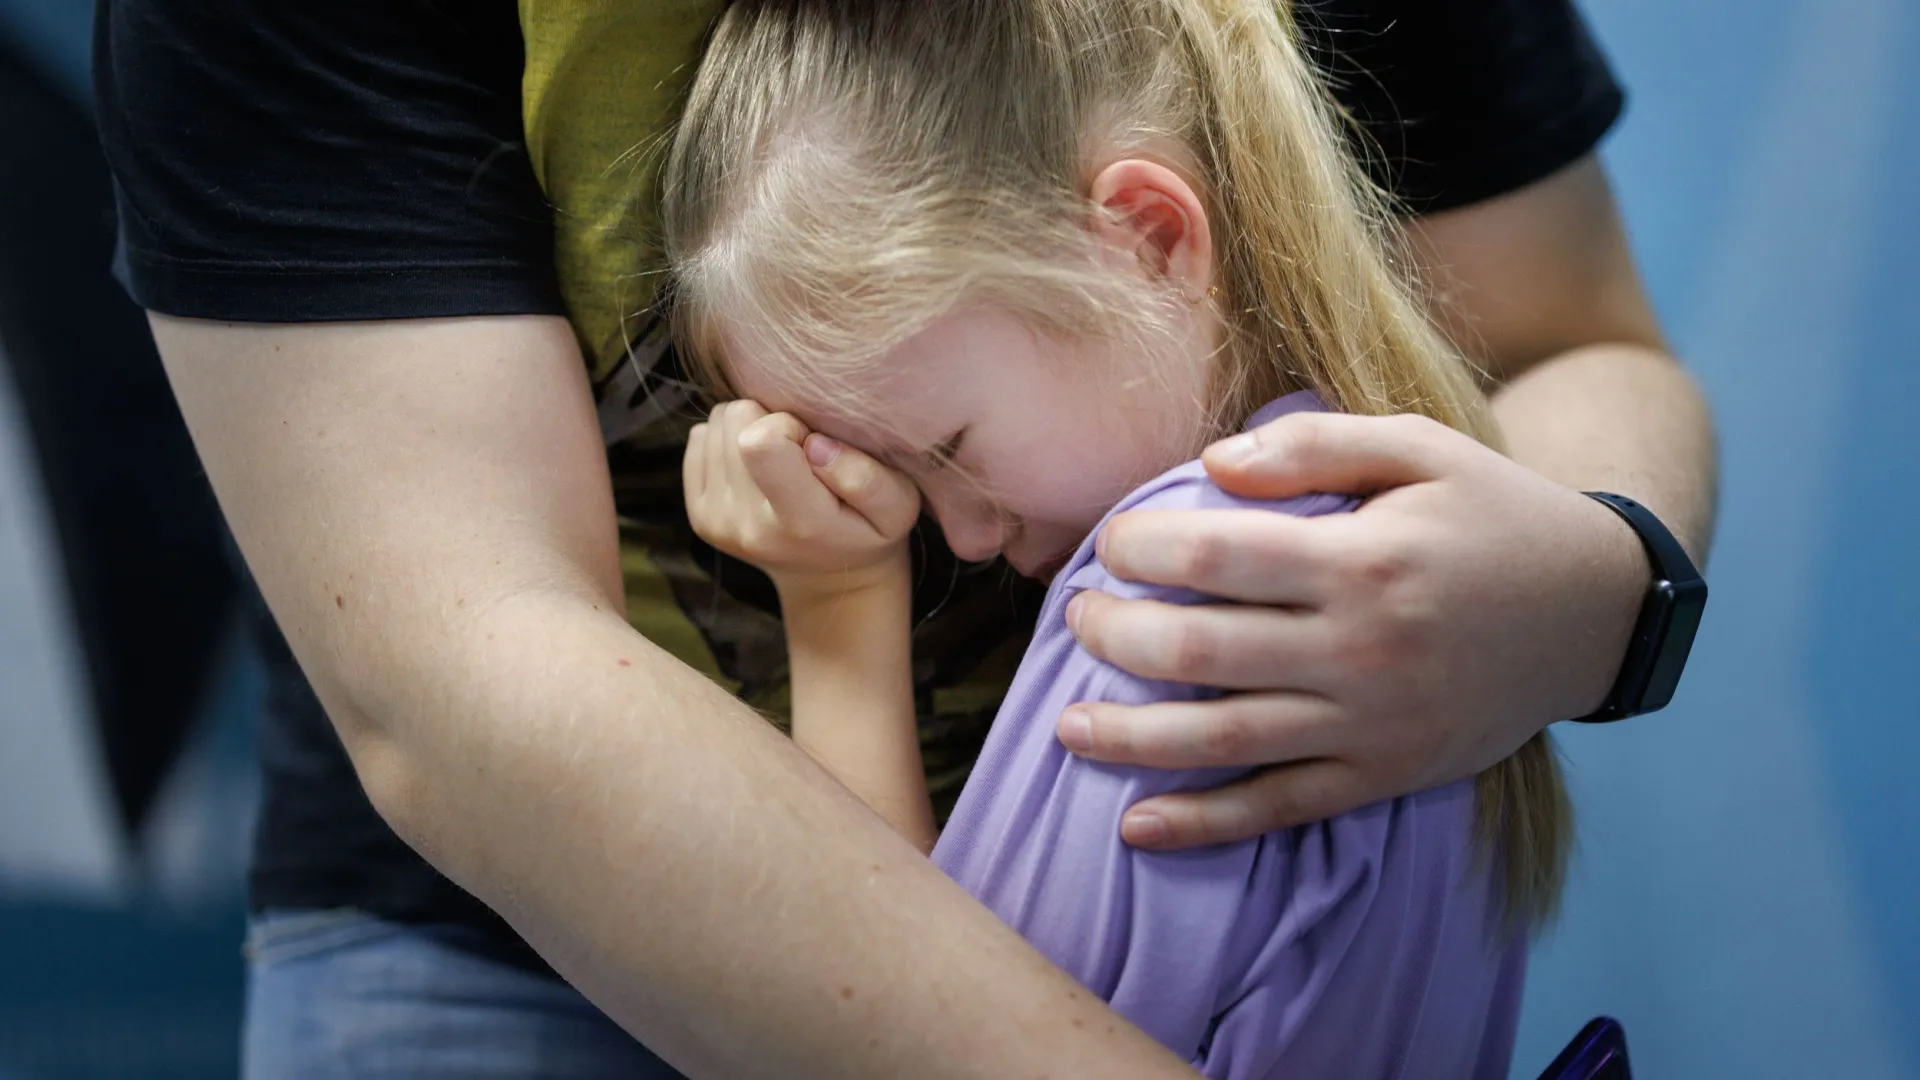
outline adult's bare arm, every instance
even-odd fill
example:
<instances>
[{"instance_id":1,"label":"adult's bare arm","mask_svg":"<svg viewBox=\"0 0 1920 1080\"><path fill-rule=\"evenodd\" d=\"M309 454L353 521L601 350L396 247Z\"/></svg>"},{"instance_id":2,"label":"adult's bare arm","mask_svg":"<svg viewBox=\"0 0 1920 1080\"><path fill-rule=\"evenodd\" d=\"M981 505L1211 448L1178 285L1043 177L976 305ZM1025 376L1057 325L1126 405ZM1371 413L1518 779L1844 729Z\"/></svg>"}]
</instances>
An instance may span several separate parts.
<instances>
[{"instance_id":1,"label":"adult's bare arm","mask_svg":"<svg viewBox=\"0 0 1920 1080\"><path fill-rule=\"evenodd\" d=\"M490 903L595 1003L693 1077L1186 1076L1186 1068L1061 975L774 731L718 688L641 638L623 621L613 505L584 371L567 324L552 318L491 318L292 327L228 325L153 317L169 376L226 514L270 605L344 740L372 801L398 832L452 878Z\"/></svg>"},{"instance_id":2,"label":"adult's bare arm","mask_svg":"<svg viewBox=\"0 0 1920 1080\"><path fill-rule=\"evenodd\" d=\"M1413 221L1408 232L1434 286L1436 313L1455 341L1489 371L1493 404L1513 459L1570 488L1627 493L1655 510L1699 563L1705 563L1711 543L1716 505L1716 451L1713 425L1700 389L1671 353L1636 268L1604 169L1597 157L1588 157L1562 172L1501 199Z\"/></svg>"},{"instance_id":3,"label":"adult's bare arm","mask_svg":"<svg viewBox=\"0 0 1920 1080\"><path fill-rule=\"evenodd\" d=\"M1552 721L1581 715L1598 705L1615 677L1649 573L1635 536L1616 516L1578 493L1598 488L1632 496L1654 509L1702 561L1712 534L1715 471L1712 426L1698 389L1665 349L1597 159L1588 158L1515 194L1414 223L1413 243L1435 286L1437 317L1486 372L1511 460L1425 420L1297 414L1209 450L1209 471L1222 486L1251 497L1284 497L1315 490L1376 492L1353 516L1302 521L1249 512L1126 514L1107 526L1102 555L1118 574L1277 608L1171 608L1083 593L1070 615L1088 648L1137 674L1249 690L1214 702L1078 709L1062 719L1061 740L1088 757L1169 767L1276 764L1265 773L1214 792L1149 800L1131 811L1122 832L1138 844L1173 847L1238 838L1469 775L1497 761Z\"/></svg>"}]
</instances>

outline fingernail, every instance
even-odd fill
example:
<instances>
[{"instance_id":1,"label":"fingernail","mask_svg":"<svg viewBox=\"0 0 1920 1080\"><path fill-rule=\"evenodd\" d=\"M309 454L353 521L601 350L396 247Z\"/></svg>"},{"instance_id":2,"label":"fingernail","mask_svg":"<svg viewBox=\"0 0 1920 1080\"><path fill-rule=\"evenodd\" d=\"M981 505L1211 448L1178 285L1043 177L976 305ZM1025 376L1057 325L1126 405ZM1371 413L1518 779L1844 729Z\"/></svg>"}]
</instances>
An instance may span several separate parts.
<instances>
[{"instance_id":1,"label":"fingernail","mask_svg":"<svg viewBox=\"0 0 1920 1080\"><path fill-rule=\"evenodd\" d=\"M1139 846L1156 844L1164 842L1168 834L1167 823L1161 815L1153 812L1141 812L1127 814L1123 819L1122 828L1122 836L1127 843Z\"/></svg>"},{"instance_id":2,"label":"fingernail","mask_svg":"<svg viewBox=\"0 0 1920 1080\"><path fill-rule=\"evenodd\" d=\"M1256 437L1251 434L1241 434L1215 444L1207 453L1222 465L1242 465L1254 458L1260 450L1260 444Z\"/></svg>"},{"instance_id":3,"label":"fingernail","mask_svg":"<svg viewBox=\"0 0 1920 1080\"><path fill-rule=\"evenodd\" d=\"M1060 742L1069 749L1076 752L1084 752L1092 749L1091 716L1082 709L1068 709L1061 717L1058 727L1058 737Z\"/></svg>"},{"instance_id":4,"label":"fingernail","mask_svg":"<svg viewBox=\"0 0 1920 1080\"><path fill-rule=\"evenodd\" d=\"M1066 608L1065 617L1071 631L1077 636L1079 635L1079 622L1085 606L1084 594L1080 593L1071 598Z\"/></svg>"},{"instance_id":5,"label":"fingernail","mask_svg":"<svg viewBox=\"0 0 1920 1080\"><path fill-rule=\"evenodd\" d=\"M815 433L809 435L805 441L805 450L807 458L812 465L823 468L830 466L837 458L841 450L841 444L829 437Z\"/></svg>"}]
</instances>

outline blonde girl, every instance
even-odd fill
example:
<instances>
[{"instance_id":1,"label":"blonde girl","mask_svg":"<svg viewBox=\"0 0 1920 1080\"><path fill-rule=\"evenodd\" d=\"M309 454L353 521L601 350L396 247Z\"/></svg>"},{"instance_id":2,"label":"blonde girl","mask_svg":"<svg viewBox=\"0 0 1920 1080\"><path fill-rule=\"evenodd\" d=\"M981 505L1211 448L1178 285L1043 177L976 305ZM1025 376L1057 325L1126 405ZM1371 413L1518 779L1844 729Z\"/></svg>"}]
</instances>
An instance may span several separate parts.
<instances>
[{"instance_id":1,"label":"blonde girl","mask_svg":"<svg viewBox=\"0 0 1920 1080\"><path fill-rule=\"evenodd\" d=\"M1181 604L1207 598L1117 581L1098 559L1100 524L1120 509L1335 514L1357 506L1356 492L1257 504L1221 493L1192 458L1212 438L1293 410L1330 409L1445 425L1498 444L1473 374L1433 328L1395 260L1390 219L1347 151L1340 123L1296 45L1285 9L1244 0L739 0L717 25L666 168L664 218L679 336L689 357L734 398L693 433L684 463L689 516L707 542L763 568L778 586L790 652L794 738L961 883L1093 992L1210 1076L1505 1076L1520 998L1527 931L1550 914L1563 876L1570 813L1544 736L1478 778L1261 838L1190 853L1148 854L1120 842L1119 818L1139 798L1228 780L1232 771L1161 772L1082 761L1057 744L1054 719L1076 701L1195 701L1221 692L1138 679L1085 653L1067 627L1068 601L1087 588ZM950 823L938 833L923 781L912 706L909 533L924 508L963 559L995 558L1051 585L1033 640ZM1316 582L1276 584L1309 602Z\"/></svg>"}]
</instances>

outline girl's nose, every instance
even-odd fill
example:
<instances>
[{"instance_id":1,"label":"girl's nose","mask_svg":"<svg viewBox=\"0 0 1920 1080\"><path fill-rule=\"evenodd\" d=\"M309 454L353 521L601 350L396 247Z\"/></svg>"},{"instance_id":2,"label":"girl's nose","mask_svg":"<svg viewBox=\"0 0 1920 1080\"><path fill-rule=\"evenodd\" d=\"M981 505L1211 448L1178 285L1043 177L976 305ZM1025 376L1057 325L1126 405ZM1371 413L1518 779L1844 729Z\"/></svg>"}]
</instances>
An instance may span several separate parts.
<instances>
[{"instance_id":1,"label":"girl's nose","mask_svg":"<svg viewBox=\"0 0 1920 1080\"><path fill-rule=\"evenodd\" d=\"M1003 519L985 500L932 499L932 510L941 527L948 546L959 559L971 562L985 562L999 554L1004 537Z\"/></svg>"}]
</instances>

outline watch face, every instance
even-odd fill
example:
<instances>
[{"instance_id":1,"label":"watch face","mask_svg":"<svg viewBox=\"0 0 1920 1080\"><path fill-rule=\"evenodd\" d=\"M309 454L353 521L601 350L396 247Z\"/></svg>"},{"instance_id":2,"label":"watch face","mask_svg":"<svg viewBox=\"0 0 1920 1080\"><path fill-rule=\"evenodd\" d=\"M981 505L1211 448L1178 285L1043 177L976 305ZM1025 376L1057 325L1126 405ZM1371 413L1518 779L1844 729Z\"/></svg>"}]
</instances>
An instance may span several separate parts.
<instances>
[{"instance_id":1,"label":"watch face","mask_svg":"<svg viewBox=\"0 0 1920 1080\"><path fill-rule=\"evenodd\" d=\"M1640 707L1642 711L1652 711L1667 705L1675 692L1703 615L1707 591L1704 582L1692 582L1677 586L1671 582L1663 581L1656 584L1649 601L1663 606L1664 635L1658 645Z\"/></svg>"}]
</instances>

